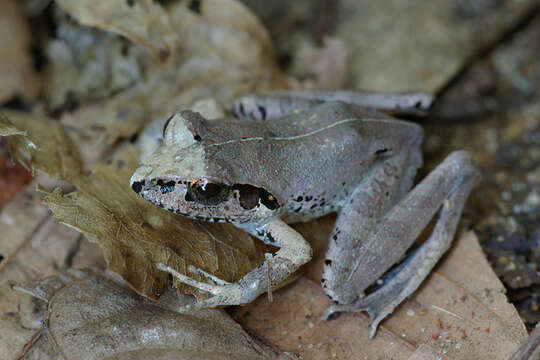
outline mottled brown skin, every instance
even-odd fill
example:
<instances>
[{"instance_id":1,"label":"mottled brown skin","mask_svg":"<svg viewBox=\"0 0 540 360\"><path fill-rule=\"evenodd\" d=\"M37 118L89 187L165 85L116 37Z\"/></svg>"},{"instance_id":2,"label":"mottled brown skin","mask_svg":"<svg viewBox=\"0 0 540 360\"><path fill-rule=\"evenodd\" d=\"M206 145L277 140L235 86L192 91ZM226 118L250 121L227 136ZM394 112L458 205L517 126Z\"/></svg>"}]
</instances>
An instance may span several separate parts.
<instances>
[{"instance_id":1,"label":"mottled brown skin","mask_svg":"<svg viewBox=\"0 0 540 360\"><path fill-rule=\"evenodd\" d=\"M322 285L329 296L339 304L328 309L325 318L337 311L368 311L372 320L372 336L380 321L417 288L450 244L464 203L478 175L472 156L464 152L453 153L435 170L411 191L413 179L421 163L422 130L418 125L392 118L375 110L378 102L386 107L394 101L402 112L404 104L410 104L413 113L426 106L426 94L394 95L389 100L378 94L372 109L337 101L326 103L296 114L275 118L269 115L285 113L294 101L281 95L269 102L268 97L245 97L235 104L236 113L253 119L233 119L207 120L197 113L186 111L173 117L166 126L163 146L148 158L131 179L133 189L145 198L169 210L198 220L231 222L267 243L281 247L278 252L233 285L207 275L216 285L199 283L163 265L158 265L182 281L216 295L196 305L202 307L247 303L282 281L312 257L309 243L285 223L311 220L333 211L339 213L329 244ZM381 289L364 298L363 291L402 258L422 230L441 208L439 218L431 237ZM373 102L373 94L359 94L356 103ZM306 108L305 99L299 99L299 108Z\"/></svg>"}]
</instances>

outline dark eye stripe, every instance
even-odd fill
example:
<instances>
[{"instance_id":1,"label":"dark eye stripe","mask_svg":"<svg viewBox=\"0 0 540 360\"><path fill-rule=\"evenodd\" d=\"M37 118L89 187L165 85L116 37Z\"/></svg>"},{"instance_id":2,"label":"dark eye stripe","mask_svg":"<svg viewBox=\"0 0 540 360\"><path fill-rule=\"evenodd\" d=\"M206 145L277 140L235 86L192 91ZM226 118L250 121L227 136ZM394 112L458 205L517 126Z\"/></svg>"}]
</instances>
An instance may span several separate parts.
<instances>
[{"instance_id":1,"label":"dark eye stripe","mask_svg":"<svg viewBox=\"0 0 540 360\"><path fill-rule=\"evenodd\" d=\"M197 202L201 204L210 205L216 205L226 200L230 193L230 187L225 185L213 183L195 181L197 182L190 183L187 188L185 197L186 201L193 201Z\"/></svg>"}]
</instances>

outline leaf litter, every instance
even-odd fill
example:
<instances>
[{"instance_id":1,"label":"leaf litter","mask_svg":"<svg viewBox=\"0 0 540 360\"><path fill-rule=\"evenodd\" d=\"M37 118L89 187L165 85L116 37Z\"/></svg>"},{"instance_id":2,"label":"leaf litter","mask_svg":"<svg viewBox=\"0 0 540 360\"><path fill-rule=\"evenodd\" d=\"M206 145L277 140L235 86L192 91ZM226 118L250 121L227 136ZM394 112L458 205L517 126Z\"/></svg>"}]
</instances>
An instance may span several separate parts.
<instances>
[{"instance_id":1,"label":"leaf litter","mask_svg":"<svg viewBox=\"0 0 540 360\"><path fill-rule=\"evenodd\" d=\"M235 279L263 258L260 244L241 232L201 229L201 224L176 222L176 217L160 209L151 209L133 199L128 185L129 167L135 164L135 151L132 145L122 146L110 162L87 166L85 150L79 155L66 136L80 136L102 153L110 146L139 132L150 119L190 106L196 99L213 98L226 105L234 96L248 92L288 87L288 83L275 67L272 46L265 30L254 16L236 1L201 1L197 12L190 11L184 2L157 9L150 8L153 17L167 16L168 22L149 31L150 18L135 29L123 28L121 23L99 21L96 10L112 8L99 2L82 1L76 5L59 2L74 17L87 24L119 33L148 51L154 57L145 64L144 79L106 101L82 105L74 113L65 113L62 119L67 128L58 127L42 119L32 122L28 115L13 113L7 115L14 122L6 128L13 132L9 138L20 142L11 151L23 149L18 158L27 165L71 182L77 186L78 191L65 195L59 190L43 193L46 199L63 221L81 230L91 239L102 244L109 267L126 279L135 290L150 297L156 297L165 291L166 281L157 273L149 279L136 267L150 268L155 252L177 266L210 260L205 269L227 279ZM350 342L358 338L367 339L367 321L364 315L344 315L334 322L319 324L314 312L303 314L298 306L318 302L323 297L320 287L306 277L302 277L287 289L274 293L274 306L285 306L278 316L263 307L253 308L251 315L269 316L269 320L258 324L272 330L292 315L291 326L300 319L314 319L302 325L319 330L313 334L302 333L303 348L290 348L270 333L256 332L282 349L300 353L324 353L332 357L352 347ZM419 301L421 305L404 310L405 304L383 324L383 335L362 345L362 350L380 354L383 349L396 358L420 358L425 354L433 358L455 346L455 352L465 356L472 346L457 347L458 343L441 335L426 334L428 326L420 328L416 338L402 330L407 316L412 319L416 315L429 316L440 313L460 320L466 317L444 303L430 307ZM512 307L507 304L500 287L491 284L483 295L475 291L475 283L481 279L475 277L472 289L464 291L466 300L474 297L487 314L483 319L491 325L483 329L488 335L492 331L505 338L501 343L494 343L488 353L500 358L500 345L512 351L524 336L523 326ZM21 265L26 259L15 261L20 255L32 259L26 252L29 243L25 238L0 268L3 276L10 279L23 272L6 271ZM201 244L189 249L203 250L190 252L179 243L166 242L165 249L158 244L166 236L178 231L186 236L183 241L201 236ZM317 242L323 240L320 230L331 223L323 221L299 226L321 249ZM482 330L463 333L456 327L459 337L470 342L482 341ZM123 12L135 20L141 14L140 9L128 10L123 2L109 2L120 5L113 11ZM27 273L22 281L49 274L48 266ZM485 299L505 309L504 315L500 316L483 303ZM447 329L447 318L431 319L431 327ZM35 134L51 134L52 142L39 143L35 138ZM306 275L313 276L315 267L322 265L320 260L306 267ZM26 330L24 338L31 344L41 341L41 337L28 337L33 333ZM6 358L13 358L13 351L21 342L14 339L10 350L6 350ZM280 330L281 339L289 340L293 338L289 330ZM302 291L287 298L288 290L299 285ZM135 2L140 8L158 6L151 2ZM36 143L38 149L48 149L40 153L28 145L29 138ZM479 266L491 276L487 263L479 261ZM342 319L350 319L350 327L340 328ZM431 286L428 281L416 296ZM35 229L42 229L48 222L44 220ZM65 259L68 251L54 255ZM447 295L440 300L455 299L454 295ZM17 308L12 308L7 313L19 314ZM33 137L31 129L36 122L37 130ZM212 243L211 238L217 236L220 244ZM121 247L111 244L118 237ZM28 319L23 322L28 325L37 323ZM332 341L336 347L322 347ZM421 327L424 320L413 319ZM472 274L465 267L464 276ZM33 240L32 225L28 229ZM49 144L61 144L56 149ZM427 303L433 300L427 294ZM11 324L21 324L15 319Z\"/></svg>"},{"instance_id":2,"label":"leaf litter","mask_svg":"<svg viewBox=\"0 0 540 360\"><path fill-rule=\"evenodd\" d=\"M0 78L2 82L0 89L0 103L11 100L17 96L21 96L27 100L32 100L36 98L39 92L41 84L39 76L36 74L30 54L32 43L32 36L30 25L25 17L20 3L16 1L4 0L0 0L0 23L2 27L0 30L0 42L2 46L0 53Z\"/></svg>"},{"instance_id":3,"label":"leaf litter","mask_svg":"<svg viewBox=\"0 0 540 360\"><path fill-rule=\"evenodd\" d=\"M158 302L153 302L138 295L124 285L109 278L97 275L90 271L78 270L34 281L15 285L15 289L30 294L44 304L40 308L43 318L44 327L33 338L34 344L20 355L20 359L30 359L39 354L47 354L49 359L61 358L74 360L127 359L235 359L240 360L270 358L277 355L272 349L252 339L243 329L221 310L202 310L188 314L180 314L175 309L182 305L192 302L193 298L170 291Z\"/></svg>"}]
</instances>

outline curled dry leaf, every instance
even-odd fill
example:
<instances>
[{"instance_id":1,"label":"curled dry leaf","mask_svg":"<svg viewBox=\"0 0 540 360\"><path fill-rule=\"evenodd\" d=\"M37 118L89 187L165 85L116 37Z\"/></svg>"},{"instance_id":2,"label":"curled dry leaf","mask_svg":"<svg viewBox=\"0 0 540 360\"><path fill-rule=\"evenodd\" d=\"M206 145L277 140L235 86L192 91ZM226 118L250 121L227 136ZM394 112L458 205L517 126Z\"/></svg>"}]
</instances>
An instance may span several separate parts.
<instances>
[{"instance_id":1,"label":"curled dry leaf","mask_svg":"<svg viewBox=\"0 0 540 360\"><path fill-rule=\"evenodd\" d=\"M166 63L156 62L147 66L145 77L134 86L116 95L103 104L82 107L72 114L67 115L61 120L80 129L85 133L95 134L94 138L102 138L106 144L113 144L120 138L129 138L138 132L152 120L191 106L196 101L205 98L213 98L224 104L229 104L235 96L254 91L261 91L288 87L287 83L276 65L273 49L266 30L255 16L237 0L201 0L198 13L188 8L188 2L175 2L165 9L174 36L175 50L170 55ZM106 22L99 25L102 30L111 30ZM101 0L92 3L110 2Z\"/></svg>"},{"instance_id":2,"label":"curled dry leaf","mask_svg":"<svg viewBox=\"0 0 540 360\"><path fill-rule=\"evenodd\" d=\"M0 102L4 102L18 94L29 100L33 99L38 93L40 85L40 81L33 68L34 64L30 52L31 48L30 31L29 25L24 17L20 2L11 0L0 0L0 42L2 46L0 54L0 77L2 84L0 88Z\"/></svg>"},{"instance_id":3,"label":"curled dry leaf","mask_svg":"<svg viewBox=\"0 0 540 360\"><path fill-rule=\"evenodd\" d=\"M80 25L56 6L54 6L55 36L46 43L45 51L47 59L45 67L44 94L48 109L52 111L94 99L104 98L135 84L142 75L142 65L139 60L146 53L119 35Z\"/></svg>"},{"instance_id":4,"label":"curled dry leaf","mask_svg":"<svg viewBox=\"0 0 540 360\"><path fill-rule=\"evenodd\" d=\"M120 275L139 293L154 299L158 298L165 290L168 285L169 274L156 269L156 263L161 262L185 274L189 265L193 265L228 281L236 281L264 259L263 250L260 241L255 241L245 232L229 224L218 224L193 221L166 211L140 198L129 186L129 179L137 164L136 151L133 146L125 146L110 164L100 164L95 166L90 177L78 177L72 181L79 191L63 196L59 190L45 195L44 202L60 221L83 232L89 240L96 242L103 248L108 265L108 269ZM177 284L181 289L185 290L185 285ZM189 274L202 280L197 274Z\"/></svg>"},{"instance_id":5,"label":"curled dry leaf","mask_svg":"<svg viewBox=\"0 0 540 360\"><path fill-rule=\"evenodd\" d=\"M20 356L24 359L36 358L38 354L45 358L54 359L58 357L73 360L136 359L233 359L240 360L273 358L276 354L272 350L256 342L237 324L221 310L204 310L182 315L174 309L190 300L170 294L158 303L151 302L111 279L83 270L15 286L15 289L25 292L47 303L45 317L47 326L42 330L41 334L34 337Z\"/></svg>"},{"instance_id":6,"label":"curled dry leaf","mask_svg":"<svg viewBox=\"0 0 540 360\"><path fill-rule=\"evenodd\" d=\"M164 9L158 4L151 0L137 0L133 1L117 0L96 1L92 0L73 1L67 0L57 0L57 4L82 24L108 30L122 35L151 53L154 57L162 60L166 59L173 50L174 43L172 41L173 30L170 25L168 17Z\"/></svg>"},{"instance_id":7,"label":"curled dry leaf","mask_svg":"<svg viewBox=\"0 0 540 360\"><path fill-rule=\"evenodd\" d=\"M425 344L451 359L505 359L516 350L528 334L516 310L506 299L503 286L486 261L475 235L471 232L460 237L447 255L419 289L382 323L374 340L369 340L368 317L363 313L343 313L337 319L326 322L319 321L320 315L331 302L325 295L318 283L320 279L320 272L308 270L307 275L315 278L309 279L303 277L288 287L273 293L274 302L270 304L264 296L244 307L235 309L234 318L252 332L278 346L281 350L295 352L308 359L349 358L370 358L414 359L413 355L424 356L418 348ZM303 235L315 239L328 237L331 218L327 218L315 228L304 225L297 228ZM321 268L325 257L316 257L313 267Z\"/></svg>"},{"instance_id":8,"label":"curled dry leaf","mask_svg":"<svg viewBox=\"0 0 540 360\"><path fill-rule=\"evenodd\" d=\"M15 159L29 170L37 169L56 179L71 179L81 174L82 162L77 147L73 145L62 125L54 121L20 112L9 110L2 110L4 115L0 117L0 136L9 136L8 143L11 154Z\"/></svg>"}]
</instances>

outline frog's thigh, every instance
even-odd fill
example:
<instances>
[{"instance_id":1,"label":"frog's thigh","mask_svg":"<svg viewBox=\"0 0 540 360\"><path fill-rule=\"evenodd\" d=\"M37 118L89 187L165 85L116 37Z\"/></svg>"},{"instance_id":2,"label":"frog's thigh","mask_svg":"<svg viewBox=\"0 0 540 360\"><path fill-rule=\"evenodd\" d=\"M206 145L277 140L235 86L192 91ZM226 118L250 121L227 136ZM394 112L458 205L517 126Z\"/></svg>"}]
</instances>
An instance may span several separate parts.
<instances>
[{"instance_id":1,"label":"frog's thigh","mask_svg":"<svg viewBox=\"0 0 540 360\"><path fill-rule=\"evenodd\" d=\"M390 313L408 296L415 291L450 245L464 205L471 189L480 177L471 155L461 150L450 155L400 202L396 205L378 222L377 227L369 236L370 247L360 251L358 270L351 275L351 282L362 281L366 273L374 272L378 275L400 259L405 249L414 241L438 210L442 207L432 234L420 248L413 253L407 261L398 267L393 275L382 288L350 305L341 306L337 305L327 309L325 317L336 311L368 311L372 323L370 325L373 336L379 322Z\"/></svg>"},{"instance_id":2,"label":"frog's thigh","mask_svg":"<svg viewBox=\"0 0 540 360\"><path fill-rule=\"evenodd\" d=\"M341 303L349 303L356 299L366 286L362 283L351 281L351 277L359 263L356 258L364 247L364 243L372 232L375 224L387 211L410 191L416 173L422 162L420 150L415 147L411 147L389 157L381 158L359 184L343 205L330 238L322 279L322 285L326 292L332 299ZM371 283L377 279L377 274L367 274L367 283Z\"/></svg>"}]
</instances>

